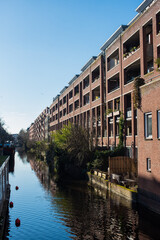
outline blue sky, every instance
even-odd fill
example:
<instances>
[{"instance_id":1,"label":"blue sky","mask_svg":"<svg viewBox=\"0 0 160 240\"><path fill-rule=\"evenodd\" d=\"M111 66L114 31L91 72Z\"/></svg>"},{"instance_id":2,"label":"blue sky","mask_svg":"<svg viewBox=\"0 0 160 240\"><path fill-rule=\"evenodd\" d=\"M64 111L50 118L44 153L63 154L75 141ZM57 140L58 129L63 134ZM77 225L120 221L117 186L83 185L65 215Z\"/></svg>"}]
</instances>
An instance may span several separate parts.
<instances>
[{"instance_id":1,"label":"blue sky","mask_svg":"<svg viewBox=\"0 0 160 240\"><path fill-rule=\"evenodd\" d=\"M80 73L80 70L91 57L100 54L100 48L103 44L121 24L127 24L136 14L135 9L141 4L142 0L114 0L110 1L104 0L0 0L0 116L6 124L6 127L10 133L18 133L22 128L26 129L32 123L45 107L51 105L53 97L57 95L61 90L76 74Z\"/></svg>"}]
</instances>

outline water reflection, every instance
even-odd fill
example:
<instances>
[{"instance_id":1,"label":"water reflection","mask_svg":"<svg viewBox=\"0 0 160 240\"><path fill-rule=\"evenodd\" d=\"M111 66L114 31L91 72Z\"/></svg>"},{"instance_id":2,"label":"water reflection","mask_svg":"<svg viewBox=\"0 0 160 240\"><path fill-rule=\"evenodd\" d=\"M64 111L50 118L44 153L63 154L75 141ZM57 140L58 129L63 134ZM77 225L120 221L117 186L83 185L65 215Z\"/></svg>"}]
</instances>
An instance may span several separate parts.
<instances>
[{"instance_id":1,"label":"water reflection","mask_svg":"<svg viewBox=\"0 0 160 240\"><path fill-rule=\"evenodd\" d=\"M9 163L9 171L10 173L14 173L15 160L15 156L13 155L14 156L10 156Z\"/></svg>"},{"instance_id":2,"label":"water reflection","mask_svg":"<svg viewBox=\"0 0 160 240\"><path fill-rule=\"evenodd\" d=\"M68 182L62 186L56 185L53 177L49 173L49 169L45 163L37 161L31 156L20 158L16 154L15 175L15 179L11 178L11 184L13 185L17 180L21 179L22 195L20 190L16 199L12 192L12 197L14 197L15 204L19 206L15 209L10 210L9 216L8 239L30 239L47 239L65 239L90 240L95 239L99 240L104 239L141 239L160 239L159 229L160 217L156 217L149 212L141 208L139 210L128 201L112 193L107 193L100 189L93 189L88 187L86 183L70 183ZM23 225L17 230L13 225L13 219L17 216L17 212L19 212ZM29 223L31 217L34 224Z\"/></svg>"}]
</instances>

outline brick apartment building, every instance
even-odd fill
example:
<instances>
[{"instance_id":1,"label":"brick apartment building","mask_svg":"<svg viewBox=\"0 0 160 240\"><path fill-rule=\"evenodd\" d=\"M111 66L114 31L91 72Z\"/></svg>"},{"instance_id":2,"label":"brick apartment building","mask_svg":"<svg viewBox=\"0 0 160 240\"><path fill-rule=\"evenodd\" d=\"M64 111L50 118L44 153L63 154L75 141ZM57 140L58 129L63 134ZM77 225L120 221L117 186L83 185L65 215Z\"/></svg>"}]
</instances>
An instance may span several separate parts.
<instances>
[{"instance_id":1,"label":"brick apartment building","mask_svg":"<svg viewBox=\"0 0 160 240\"><path fill-rule=\"evenodd\" d=\"M29 139L31 140L40 141L45 140L49 140L49 121L50 111L49 107L46 107L36 119L31 125L29 129Z\"/></svg>"},{"instance_id":2,"label":"brick apartment building","mask_svg":"<svg viewBox=\"0 0 160 240\"><path fill-rule=\"evenodd\" d=\"M81 70L80 74L75 76L69 83L69 85L63 88L59 95L54 98L50 108L50 132L54 131L60 128L69 121L73 123L77 123L91 130L97 136L99 145L112 147L118 145L119 123L120 113L124 114L125 123L126 127L125 132L125 144L128 150L128 155L132 157L137 157L138 142L137 133L137 111L133 106L133 81L135 77L141 76L146 81L153 78L156 80L159 74L156 70L157 68L155 61L160 55L160 1L145 0L136 10L139 14L127 25L122 25L104 44L101 48L100 54L96 57L92 57Z\"/></svg>"},{"instance_id":3,"label":"brick apartment building","mask_svg":"<svg viewBox=\"0 0 160 240\"><path fill-rule=\"evenodd\" d=\"M83 66L79 75L75 75L70 81L54 99L50 107L50 114L49 129L50 133L59 129L70 122L79 124L85 128L87 128L97 137L99 146L107 146L112 148L118 145L119 141L119 123L120 115L123 114L125 122L125 144L127 151L127 155L138 160L139 194L142 203L146 196L150 196L150 201L155 203L158 198L159 210L160 208L160 126L160 99L159 95L160 89L160 72L156 70L159 66L154 61L160 57L160 0L144 0L140 6L136 9L137 14L133 20L127 25L121 25L113 35L104 43L98 56L94 56ZM134 109L133 98L133 90L134 80L137 76L144 79L145 83L141 88L142 106L140 110ZM41 113L34 123L34 131L35 139L38 140L42 137L44 128L41 122Z\"/></svg>"},{"instance_id":4,"label":"brick apartment building","mask_svg":"<svg viewBox=\"0 0 160 240\"><path fill-rule=\"evenodd\" d=\"M29 138L31 141L34 140L34 123L32 123L28 130L30 131L28 131L29 133Z\"/></svg>"}]
</instances>

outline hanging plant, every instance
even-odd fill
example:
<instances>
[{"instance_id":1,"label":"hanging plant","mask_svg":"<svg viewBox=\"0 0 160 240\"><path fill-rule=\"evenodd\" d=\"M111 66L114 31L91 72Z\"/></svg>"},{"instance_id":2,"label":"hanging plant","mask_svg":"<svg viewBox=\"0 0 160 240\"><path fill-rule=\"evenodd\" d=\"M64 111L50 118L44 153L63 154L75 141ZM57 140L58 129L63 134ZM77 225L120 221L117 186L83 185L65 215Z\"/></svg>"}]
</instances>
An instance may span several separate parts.
<instances>
[{"instance_id":1,"label":"hanging plant","mask_svg":"<svg viewBox=\"0 0 160 240\"><path fill-rule=\"evenodd\" d=\"M123 146L123 142L124 136L123 138L124 134L124 121L123 114L121 114L119 121L119 146Z\"/></svg>"},{"instance_id":2,"label":"hanging plant","mask_svg":"<svg viewBox=\"0 0 160 240\"><path fill-rule=\"evenodd\" d=\"M137 108L140 109L141 105L141 97L140 86L144 85L145 82L143 78L138 77L134 79L133 95L133 100L134 108L137 109Z\"/></svg>"}]
</instances>

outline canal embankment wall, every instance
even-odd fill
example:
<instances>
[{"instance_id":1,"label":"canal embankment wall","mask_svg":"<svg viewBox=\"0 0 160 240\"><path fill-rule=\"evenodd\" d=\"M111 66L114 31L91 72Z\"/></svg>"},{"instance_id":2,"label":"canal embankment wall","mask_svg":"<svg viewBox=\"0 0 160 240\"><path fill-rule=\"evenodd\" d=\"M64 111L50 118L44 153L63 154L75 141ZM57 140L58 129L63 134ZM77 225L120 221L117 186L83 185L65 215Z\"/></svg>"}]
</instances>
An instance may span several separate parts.
<instances>
[{"instance_id":1,"label":"canal embankment wall","mask_svg":"<svg viewBox=\"0 0 160 240\"><path fill-rule=\"evenodd\" d=\"M135 202L137 202L137 195L138 197L137 191L132 190L120 185L113 183L108 180L105 179L105 175L103 179L103 176L101 176L101 177L97 175L91 174L93 173L88 172L89 184L94 187L94 186L98 186L108 191L108 190L121 196L128 200Z\"/></svg>"}]
</instances>

